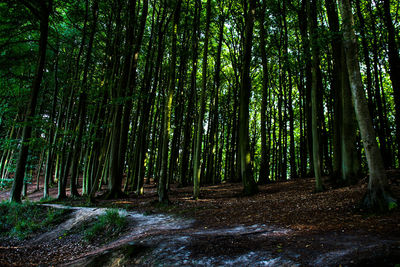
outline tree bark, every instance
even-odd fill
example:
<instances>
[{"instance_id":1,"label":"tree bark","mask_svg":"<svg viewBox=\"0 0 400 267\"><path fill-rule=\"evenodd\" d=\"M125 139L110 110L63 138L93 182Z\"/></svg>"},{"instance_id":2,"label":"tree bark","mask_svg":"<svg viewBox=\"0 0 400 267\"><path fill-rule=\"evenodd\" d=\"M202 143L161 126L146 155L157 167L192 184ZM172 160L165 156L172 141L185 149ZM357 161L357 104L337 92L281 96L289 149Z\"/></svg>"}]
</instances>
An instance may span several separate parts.
<instances>
[{"instance_id":1,"label":"tree bark","mask_svg":"<svg viewBox=\"0 0 400 267\"><path fill-rule=\"evenodd\" d=\"M211 0L207 0L206 9L206 26L204 44L203 62L202 71L202 89L200 99L200 109L197 122L196 131L195 146L193 162L193 180L194 184L193 193L193 198L198 199L200 192L200 184L201 168L200 159L203 135L203 124L205 109L205 103L207 84L208 51L209 37L210 32L211 10Z\"/></svg>"},{"instance_id":2,"label":"tree bark","mask_svg":"<svg viewBox=\"0 0 400 267\"><path fill-rule=\"evenodd\" d=\"M310 31L312 43L312 90L311 94L312 112L312 136L313 158L314 172L316 184L315 192L319 192L324 190L322 182L321 173L321 166L322 162L321 157L320 141L321 137L320 125L319 124L320 120L319 115L320 113L318 101L318 94L320 89L318 85L318 74L320 66L319 51L317 40L317 26L318 28L316 11L317 5L317 0L312 0L311 3L309 13L311 16L310 27Z\"/></svg>"},{"instance_id":3,"label":"tree bark","mask_svg":"<svg viewBox=\"0 0 400 267\"><path fill-rule=\"evenodd\" d=\"M330 30L333 35L332 41L333 59L334 63L333 70L334 71L332 85L335 91L334 126L334 171L333 176L335 177L334 182L341 184L351 184L355 182L361 168L356 143L356 135L354 107L351 101L351 94L350 87L342 41L342 36L339 32L339 20L336 6L334 1L330 0L326 1Z\"/></svg>"},{"instance_id":4,"label":"tree bark","mask_svg":"<svg viewBox=\"0 0 400 267\"><path fill-rule=\"evenodd\" d=\"M310 160L310 169L312 173L314 169L312 156L313 154L312 129L312 113L311 102L312 80L312 74L311 70L312 66L310 48L310 40L308 36L307 30L308 20L310 19L307 15L307 0L302 0L301 7L299 10L298 15L300 32L301 36L302 48L305 64L305 80L306 78L305 87L305 133L305 137L307 145L308 152L308 156Z\"/></svg>"},{"instance_id":5,"label":"tree bark","mask_svg":"<svg viewBox=\"0 0 400 267\"><path fill-rule=\"evenodd\" d=\"M363 204L365 208L372 209L378 211L384 211L389 210L392 203L396 203L395 199L391 197L388 191L388 186L387 179L382 158L376 139L363 88L358 58L357 45L357 40L353 28L354 26L352 10L349 0L340 0L340 7L342 18L342 28L344 36L344 45L352 96L356 115L366 155L369 171L369 179L367 192L363 200Z\"/></svg>"},{"instance_id":6,"label":"tree bark","mask_svg":"<svg viewBox=\"0 0 400 267\"><path fill-rule=\"evenodd\" d=\"M399 52L398 47L396 41L396 30L393 25L392 18L390 11L390 0L383 0L384 14L384 20L388 33L388 51L390 72L390 76L392 83L394 99L395 107L395 120L397 148L397 158L400 158L400 63Z\"/></svg>"},{"instance_id":7,"label":"tree bark","mask_svg":"<svg viewBox=\"0 0 400 267\"><path fill-rule=\"evenodd\" d=\"M261 56L263 71L262 97L261 104L261 158L259 174L258 184L266 184L269 179L269 156L267 152L267 139L269 139L269 136L267 136L267 117L266 113L268 102L268 85L269 81L268 64L267 56L266 51L265 30L264 26L266 6L266 1L263 1L262 8L261 12L259 14L260 36L260 42Z\"/></svg>"},{"instance_id":8,"label":"tree bark","mask_svg":"<svg viewBox=\"0 0 400 267\"><path fill-rule=\"evenodd\" d=\"M177 30L179 22L180 17L182 0L178 0L175 7L174 14L173 28L172 39L172 46L170 66L170 74L168 87L164 109L164 118L162 138L161 173L159 182L158 187L158 199L160 203L168 204L169 202L167 193L168 169L168 156L169 140L171 121L171 116L172 104L173 96L175 88L175 77L177 46Z\"/></svg>"},{"instance_id":9,"label":"tree bark","mask_svg":"<svg viewBox=\"0 0 400 267\"><path fill-rule=\"evenodd\" d=\"M94 37L96 31L98 11L98 0L94 0L92 8L92 25L90 34L85 63L80 93L79 97L78 118L78 135L76 139L73 158L71 167L71 171L70 190L72 196L79 196L77 189L76 182L79 175L79 160L81 151L83 134L86 119L87 107L87 85L89 65L91 60Z\"/></svg>"},{"instance_id":10,"label":"tree bark","mask_svg":"<svg viewBox=\"0 0 400 267\"><path fill-rule=\"evenodd\" d=\"M239 147L240 169L243 186L243 195L252 195L258 192L257 185L254 180L250 153L249 126L249 107L251 88L250 70L252 47L252 39L256 4L255 0L249 0L250 5L248 9L246 5L243 9L247 10L245 24L244 49L242 71L240 94L239 125Z\"/></svg>"},{"instance_id":11,"label":"tree bark","mask_svg":"<svg viewBox=\"0 0 400 267\"><path fill-rule=\"evenodd\" d=\"M194 24L192 39L192 69L190 86L189 101L187 107L186 117L184 129L184 136L180 176L180 180L179 184L182 186L186 186L188 184L188 180L187 175L189 167L189 153L192 141L192 136L193 112L193 108L195 96L196 86L196 80L198 61L198 50L199 28L200 20L201 4L200 0L195 0L195 7L193 24Z\"/></svg>"},{"instance_id":12,"label":"tree bark","mask_svg":"<svg viewBox=\"0 0 400 267\"><path fill-rule=\"evenodd\" d=\"M30 100L25 116L25 124L23 128L21 146L18 157L15 176L12 188L10 194L10 201L17 202L21 202L21 194L24 181L26 164L29 152L29 145L28 143L32 133L32 121L34 116L39 94L41 82L43 77L45 64L47 43L48 37L49 16L52 9L52 0L49 0L40 4L40 10L38 11L40 15L40 29L39 48L38 52L39 56L35 77L33 82Z\"/></svg>"}]
</instances>

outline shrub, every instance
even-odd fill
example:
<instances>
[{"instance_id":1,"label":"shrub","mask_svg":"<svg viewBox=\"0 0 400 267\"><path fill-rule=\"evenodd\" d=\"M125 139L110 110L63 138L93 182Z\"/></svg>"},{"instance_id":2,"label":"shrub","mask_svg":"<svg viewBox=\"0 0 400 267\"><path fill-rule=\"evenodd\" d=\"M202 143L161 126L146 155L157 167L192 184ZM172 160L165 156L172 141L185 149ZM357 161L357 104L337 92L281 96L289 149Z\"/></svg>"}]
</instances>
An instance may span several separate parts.
<instances>
[{"instance_id":1,"label":"shrub","mask_svg":"<svg viewBox=\"0 0 400 267\"><path fill-rule=\"evenodd\" d=\"M98 216L97 221L90 226L90 227L85 230L84 235L84 239L87 241L91 241L100 236L104 236L110 238L111 238L119 234L123 230L124 230L127 225L127 221L125 217L119 215L118 210L111 209L113 210L107 210L105 214Z\"/></svg>"}]
</instances>

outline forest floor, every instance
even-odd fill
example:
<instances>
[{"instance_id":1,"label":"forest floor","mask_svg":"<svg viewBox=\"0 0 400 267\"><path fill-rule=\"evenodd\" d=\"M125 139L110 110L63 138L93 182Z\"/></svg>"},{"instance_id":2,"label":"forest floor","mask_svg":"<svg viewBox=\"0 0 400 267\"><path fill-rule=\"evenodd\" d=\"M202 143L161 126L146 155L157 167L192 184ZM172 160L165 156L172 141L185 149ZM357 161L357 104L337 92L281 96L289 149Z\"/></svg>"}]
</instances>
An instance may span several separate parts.
<instances>
[{"instance_id":1,"label":"forest floor","mask_svg":"<svg viewBox=\"0 0 400 267\"><path fill-rule=\"evenodd\" d=\"M132 194L123 199L113 200L100 200L92 207L79 207L58 230L23 241L9 239L0 241L0 265L26 266L31 265L111 265L115 264L130 265L238 265L265 266L297 265L306 266L394 266L400 263L400 208L384 215L368 214L356 208L366 189L366 178L356 185L339 188L331 188L321 193L314 193L314 179L308 178L259 186L259 193L254 196L248 197L241 196L242 184L226 183L213 186L202 186L199 201L192 200L192 187L178 188L172 185L169 195L171 206L161 206L157 204L156 186L152 184L145 186L144 196L137 197ZM73 222L88 219L104 211L107 208L120 208L126 211L125 215L129 218L129 228L115 240L105 243L99 238L89 244L83 241L80 233L62 236L62 230ZM400 200L400 170L392 170L387 172L391 182L392 195ZM69 199L61 204L70 206L88 206L85 199ZM28 198L33 201L40 200L42 192L33 192L35 186L31 185L28 189ZM0 199L8 199L8 192L1 191ZM50 193L55 196L57 189L53 188Z\"/></svg>"}]
</instances>

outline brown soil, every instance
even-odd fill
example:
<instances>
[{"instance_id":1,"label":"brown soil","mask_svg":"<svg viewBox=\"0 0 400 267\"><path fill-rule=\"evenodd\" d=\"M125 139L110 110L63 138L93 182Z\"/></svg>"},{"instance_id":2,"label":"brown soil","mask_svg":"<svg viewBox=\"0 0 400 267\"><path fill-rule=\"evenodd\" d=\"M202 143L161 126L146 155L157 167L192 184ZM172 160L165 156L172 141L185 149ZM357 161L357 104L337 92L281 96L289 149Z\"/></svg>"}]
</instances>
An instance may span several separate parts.
<instances>
[{"instance_id":1,"label":"brown soil","mask_svg":"<svg viewBox=\"0 0 400 267\"><path fill-rule=\"evenodd\" d=\"M224 229L241 225L247 226L256 225L271 225L291 230L290 234L283 237L254 238L250 235L220 236L197 236L191 245L192 255L211 255L223 253L234 255L249 250L273 248L278 255L282 250L291 249L301 257L316 257L320 254L335 250L338 246L331 242L324 242L320 240L339 240L353 242L355 247L369 243L373 244L373 240L384 245L385 240L392 240L389 245L380 249L371 246L370 253L368 249L363 251L364 258L372 257L376 260L369 261L370 265L381 261L385 255L394 259L388 261L388 266L396 261L400 261L400 208L384 215L368 214L356 208L366 189L366 179L356 185L334 189L330 188L323 193L313 193L314 179L308 178L259 186L259 193L250 197L241 196L242 184L226 183L218 185L201 187L200 200L192 200L192 187L178 188L173 185L169 193L171 206L158 206L157 201L156 185L152 184L145 186L144 196L136 197L133 193L124 199L112 200L103 200L99 198L95 206L112 207L119 207L149 214L168 213L195 219L195 223L187 231L203 229ZM28 261L34 264L43 263L43 257L50 256L48 263L61 263L75 255L97 246L96 244L83 248L81 243L71 238L66 238L61 250L56 248L42 251L42 247L30 248L22 243L18 250L2 245L0 249L0 264L27 265L27 257L33 259L41 257L40 261L36 260ZM391 181L392 196L400 200L400 170L387 171ZM33 192L34 184L28 187L28 199L39 200L43 192ZM77 206L85 204L85 199L68 200L65 204ZM8 193L3 191L0 195L0 199L8 199ZM53 188L50 195L55 196L57 189ZM369 262L358 261L354 264L362 265ZM348 259L347 263L351 265L354 259ZM310 261L299 261L307 264ZM338 263L333 260L333 265Z\"/></svg>"}]
</instances>

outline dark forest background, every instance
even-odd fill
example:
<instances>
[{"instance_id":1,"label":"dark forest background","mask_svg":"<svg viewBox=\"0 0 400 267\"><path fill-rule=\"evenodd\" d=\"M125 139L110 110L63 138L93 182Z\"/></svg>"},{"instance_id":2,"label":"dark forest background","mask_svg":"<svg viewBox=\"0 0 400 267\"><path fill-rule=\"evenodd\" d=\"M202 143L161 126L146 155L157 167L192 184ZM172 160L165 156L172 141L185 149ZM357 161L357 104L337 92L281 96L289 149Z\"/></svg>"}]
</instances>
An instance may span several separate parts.
<instances>
[{"instance_id":1,"label":"dark forest background","mask_svg":"<svg viewBox=\"0 0 400 267\"><path fill-rule=\"evenodd\" d=\"M184 186L193 185L193 196L198 199L201 185L227 182L243 182L243 194L250 195L257 192L257 184L309 177L316 177L316 191L324 190L323 176L338 186L356 183L365 174L369 174L369 183L364 205L384 210L395 203L389 191L385 169L399 168L400 118L399 2L386 0L369 1L359 0L291 1L259 0L125 0L45 1L26 0L0 2L0 171L2 188L12 185L11 200L20 201L25 184L44 178L44 198L49 197L49 186L58 184L58 198L65 198L68 184L72 195L78 195L78 188L82 188L82 194L92 198L103 184L109 187L108 198L117 198L128 192L143 194L143 185L153 180L158 186L159 201L167 203L169 186L174 183Z\"/></svg>"}]
</instances>

